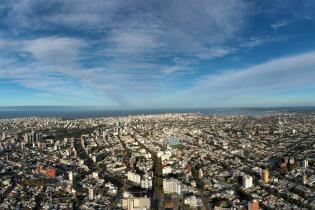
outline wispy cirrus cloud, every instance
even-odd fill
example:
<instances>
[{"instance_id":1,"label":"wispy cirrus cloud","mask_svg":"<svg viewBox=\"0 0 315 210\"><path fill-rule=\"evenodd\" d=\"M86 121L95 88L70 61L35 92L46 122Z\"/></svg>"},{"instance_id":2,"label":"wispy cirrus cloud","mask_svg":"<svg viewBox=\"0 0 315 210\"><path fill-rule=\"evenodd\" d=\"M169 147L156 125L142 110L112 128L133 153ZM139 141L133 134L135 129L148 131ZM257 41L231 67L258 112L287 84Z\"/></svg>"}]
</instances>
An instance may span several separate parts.
<instances>
[{"instance_id":1,"label":"wispy cirrus cloud","mask_svg":"<svg viewBox=\"0 0 315 210\"><path fill-rule=\"evenodd\" d=\"M246 48L248 49L263 45L268 44L275 42L281 42L285 41L290 37L285 36L279 37L261 36L263 37L252 37L245 41L240 44L241 49L242 48Z\"/></svg>"},{"instance_id":2,"label":"wispy cirrus cloud","mask_svg":"<svg viewBox=\"0 0 315 210\"><path fill-rule=\"evenodd\" d=\"M81 50L82 48L87 47L87 45L84 40L77 39L65 37L47 37L41 38L31 40L23 41L21 43L23 51L31 53L33 57L39 61L52 61L57 62L61 60L68 59L74 59L80 56Z\"/></svg>"},{"instance_id":3,"label":"wispy cirrus cloud","mask_svg":"<svg viewBox=\"0 0 315 210\"><path fill-rule=\"evenodd\" d=\"M292 21L287 20L283 20L285 21L282 21L271 24L271 27L276 30L282 27L284 27L290 23Z\"/></svg>"},{"instance_id":4,"label":"wispy cirrus cloud","mask_svg":"<svg viewBox=\"0 0 315 210\"><path fill-rule=\"evenodd\" d=\"M241 107L244 103L255 104L255 101L249 101L252 100L256 100L266 93L273 94L281 93L281 91L291 91L302 88L309 87L315 87L315 60L315 51L312 52L285 57L272 60L256 65L251 66L247 68L230 70L215 74L202 77L196 81L196 85L192 87L189 91L185 92L186 97L182 98L194 98L195 103L199 104L203 101L208 105L223 104L227 105L231 103L240 105ZM208 98L207 100L200 101L202 95L202 99ZM245 98L246 100L242 102L241 98Z\"/></svg>"},{"instance_id":5,"label":"wispy cirrus cloud","mask_svg":"<svg viewBox=\"0 0 315 210\"><path fill-rule=\"evenodd\" d=\"M237 49L229 47L221 46L219 47L215 47L207 49L204 49L199 52L196 53L196 55L198 58L205 59L211 59L223 57L227 55L233 54L236 50Z\"/></svg>"},{"instance_id":6,"label":"wispy cirrus cloud","mask_svg":"<svg viewBox=\"0 0 315 210\"><path fill-rule=\"evenodd\" d=\"M167 80L175 80L188 69L192 70L191 63L179 64L174 62L172 58L184 56L199 60L204 60L218 58L232 53L233 49L221 45L238 33L243 26L249 5L244 0L236 0L210 1L202 0L198 3L192 0L178 1L148 1L96 0L92 2L85 0L72 0L66 1L58 0L46 2L38 0L28 0L19 2L5 1L4 9L8 15L2 16L2 23L8 28L7 32L16 37L15 47L11 46L13 53L25 56L22 60L17 60L15 66L6 66L6 69L12 69L11 80L25 86L53 92L59 90L63 86L70 90L74 89L73 81L88 88L103 92L112 98L123 98L131 92L135 94L149 92L153 94L167 88L163 83ZM46 85L41 82L36 85L37 80L50 81L55 81ZM24 33L32 34L28 37L20 37ZM18 67L17 63L21 63L22 67ZM56 77L57 73L63 76ZM168 75L173 75L171 79Z\"/></svg>"},{"instance_id":7,"label":"wispy cirrus cloud","mask_svg":"<svg viewBox=\"0 0 315 210\"><path fill-rule=\"evenodd\" d=\"M84 0L75 1L73 0L65 1L57 0L48 2L44 2L37 0L28 0L8 4L8 10L10 15L5 18L7 23L14 24L14 31L25 30L25 26L30 30L54 30L61 27L67 27L73 30L81 32L99 35L103 33L105 40L112 41L116 43L126 44L126 40L135 41L136 35L142 36L144 41L155 41L169 50L200 50L205 44L209 45L221 43L232 37L240 30L244 23L246 16L246 12L249 6L243 0L236 0L210 1L202 0L198 3L192 0L178 1L145 1L97 0L92 2Z\"/></svg>"}]
</instances>

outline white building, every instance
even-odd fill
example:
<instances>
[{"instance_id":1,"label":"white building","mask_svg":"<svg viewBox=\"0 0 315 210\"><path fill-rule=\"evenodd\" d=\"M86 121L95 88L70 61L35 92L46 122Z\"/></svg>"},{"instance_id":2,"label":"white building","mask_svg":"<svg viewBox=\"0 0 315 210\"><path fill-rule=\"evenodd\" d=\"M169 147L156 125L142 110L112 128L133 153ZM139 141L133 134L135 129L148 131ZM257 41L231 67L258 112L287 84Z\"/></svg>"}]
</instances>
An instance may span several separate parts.
<instances>
[{"instance_id":1,"label":"white building","mask_svg":"<svg viewBox=\"0 0 315 210\"><path fill-rule=\"evenodd\" d=\"M122 204L123 208L127 210L149 210L151 207L151 202L149 198L145 197L126 197L128 198L124 198Z\"/></svg>"},{"instance_id":2,"label":"white building","mask_svg":"<svg viewBox=\"0 0 315 210\"><path fill-rule=\"evenodd\" d=\"M92 200L94 199L94 188L90 187L92 188L89 188L89 199Z\"/></svg>"},{"instance_id":3,"label":"white building","mask_svg":"<svg viewBox=\"0 0 315 210\"><path fill-rule=\"evenodd\" d=\"M69 173L69 181L71 181L72 183L73 179L73 172L71 170Z\"/></svg>"},{"instance_id":4,"label":"white building","mask_svg":"<svg viewBox=\"0 0 315 210\"><path fill-rule=\"evenodd\" d=\"M243 178L243 187L245 188L249 188L253 186L253 180L252 176L246 175L244 175Z\"/></svg>"},{"instance_id":5,"label":"white building","mask_svg":"<svg viewBox=\"0 0 315 210\"><path fill-rule=\"evenodd\" d=\"M131 171L130 170L127 174L127 179L132 182L140 186L141 184L141 176L138 174Z\"/></svg>"},{"instance_id":6,"label":"white building","mask_svg":"<svg viewBox=\"0 0 315 210\"><path fill-rule=\"evenodd\" d=\"M97 172L93 172L92 175L92 176L94 179L98 179L99 177Z\"/></svg>"},{"instance_id":7,"label":"white building","mask_svg":"<svg viewBox=\"0 0 315 210\"><path fill-rule=\"evenodd\" d=\"M165 193L174 193L181 194L181 184L179 180L175 179L164 179L163 182L163 189Z\"/></svg>"},{"instance_id":8,"label":"white building","mask_svg":"<svg viewBox=\"0 0 315 210\"><path fill-rule=\"evenodd\" d=\"M203 170L200 168L199 171L199 178L203 178L204 176Z\"/></svg>"},{"instance_id":9,"label":"white building","mask_svg":"<svg viewBox=\"0 0 315 210\"><path fill-rule=\"evenodd\" d=\"M187 197L184 199L184 204L190 205L189 206L194 208L200 206L202 201L194 195Z\"/></svg>"},{"instance_id":10,"label":"white building","mask_svg":"<svg viewBox=\"0 0 315 210\"><path fill-rule=\"evenodd\" d=\"M1 139L3 140L6 139L6 134L3 130L2 135Z\"/></svg>"},{"instance_id":11,"label":"white building","mask_svg":"<svg viewBox=\"0 0 315 210\"><path fill-rule=\"evenodd\" d=\"M141 180L141 187L145 189L152 189L152 178L150 177L145 177L145 178Z\"/></svg>"},{"instance_id":12,"label":"white building","mask_svg":"<svg viewBox=\"0 0 315 210\"><path fill-rule=\"evenodd\" d=\"M97 156L94 154L92 154L92 160L95 164L97 161Z\"/></svg>"},{"instance_id":13,"label":"white building","mask_svg":"<svg viewBox=\"0 0 315 210\"><path fill-rule=\"evenodd\" d=\"M169 166L165 167L162 169L163 176L164 175L166 175L172 173L172 168Z\"/></svg>"},{"instance_id":14,"label":"white building","mask_svg":"<svg viewBox=\"0 0 315 210\"><path fill-rule=\"evenodd\" d=\"M109 194L114 195L116 195L118 191L118 189L115 185L110 182L109 182L105 184L105 186L107 189Z\"/></svg>"},{"instance_id":15,"label":"white building","mask_svg":"<svg viewBox=\"0 0 315 210\"><path fill-rule=\"evenodd\" d=\"M172 151L170 150L165 150L167 151L162 152L164 151L159 151L157 154L158 157L160 157L162 161L167 160L169 160L170 159L172 155Z\"/></svg>"},{"instance_id":16,"label":"white building","mask_svg":"<svg viewBox=\"0 0 315 210\"><path fill-rule=\"evenodd\" d=\"M306 159L302 161L302 166L303 168L307 168L308 166L308 160Z\"/></svg>"}]
</instances>

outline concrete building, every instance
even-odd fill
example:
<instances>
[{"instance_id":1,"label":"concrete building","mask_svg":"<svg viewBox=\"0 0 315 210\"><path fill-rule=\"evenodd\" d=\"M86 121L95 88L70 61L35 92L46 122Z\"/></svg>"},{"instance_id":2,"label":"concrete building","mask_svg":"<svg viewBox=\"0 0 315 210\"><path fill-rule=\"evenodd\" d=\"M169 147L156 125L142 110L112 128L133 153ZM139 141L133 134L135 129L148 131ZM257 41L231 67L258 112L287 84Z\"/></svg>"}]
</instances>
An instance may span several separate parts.
<instances>
[{"instance_id":1,"label":"concrete building","mask_svg":"<svg viewBox=\"0 0 315 210\"><path fill-rule=\"evenodd\" d=\"M181 194L181 184L179 180L175 179L164 179L163 182L163 189L165 193L174 193Z\"/></svg>"},{"instance_id":2,"label":"concrete building","mask_svg":"<svg viewBox=\"0 0 315 210\"><path fill-rule=\"evenodd\" d=\"M263 170L262 174L262 178L264 182L264 183L268 183L269 181L269 173L268 169L264 169L266 170Z\"/></svg>"},{"instance_id":3,"label":"concrete building","mask_svg":"<svg viewBox=\"0 0 315 210\"><path fill-rule=\"evenodd\" d=\"M127 210L149 210L151 207L151 202L149 198L145 197L128 197L123 199L122 204L123 208Z\"/></svg>"},{"instance_id":4,"label":"concrete building","mask_svg":"<svg viewBox=\"0 0 315 210\"><path fill-rule=\"evenodd\" d=\"M308 166L308 160L306 159L302 161L302 166L303 168L307 168Z\"/></svg>"},{"instance_id":5,"label":"concrete building","mask_svg":"<svg viewBox=\"0 0 315 210\"><path fill-rule=\"evenodd\" d=\"M99 177L97 172L93 172L92 175L92 176L94 179L98 179Z\"/></svg>"},{"instance_id":6,"label":"concrete building","mask_svg":"<svg viewBox=\"0 0 315 210\"><path fill-rule=\"evenodd\" d=\"M303 174L302 177L302 183L305 185L307 183L308 179L306 174Z\"/></svg>"},{"instance_id":7,"label":"concrete building","mask_svg":"<svg viewBox=\"0 0 315 210\"><path fill-rule=\"evenodd\" d=\"M170 166L167 166L163 168L162 171L163 175L166 175L172 173L172 169L173 170Z\"/></svg>"},{"instance_id":8,"label":"concrete building","mask_svg":"<svg viewBox=\"0 0 315 210\"><path fill-rule=\"evenodd\" d=\"M6 139L6 132L4 130L2 133L1 141L2 140Z\"/></svg>"},{"instance_id":9,"label":"concrete building","mask_svg":"<svg viewBox=\"0 0 315 210\"><path fill-rule=\"evenodd\" d=\"M243 178L243 187L245 188L249 188L253 186L253 180L252 176L246 175L244 175Z\"/></svg>"},{"instance_id":10,"label":"concrete building","mask_svg":"<svg viewBox=\"0 0 315 210\"><path fill-rule=\"evenodd\" d=\"M68 177L69 177L69 181L71 181L72 183L73 179L73 173L74 172L70 171Z\"/></svg>"},{"instance_id":11,"label":"concrete building","mask_svg":"<svg viewBox=\"0 0 315 210\"><path fill-rule=\"evenodd\" d=\"M145 177L145 178L141 180L141 187L145 189L152 189L152 178L150 177Z\"/></svg>"},{"instance_id":12,"label":"concrete building","mask_svg":"<svg viewBox=\"0 0 315 210\"><path fill-rule=\"evenodd\" d=\"M94 188L90 187L92 188L89 188L88 192L89 190L89 199L92 200L94 199Z\"/></svg>"},{"instance_id":13,"label":"concrete building","mask_svg":"<svg viewBox=\"0 0 315 210\"><path fill-rule=\"evenodd\" d=\"M184 204L186 204L193 208L195 208L201 205L199 204L202 202L201 199L198 198L194 195L187 197L184 199Z\"/></svg>"},{"instance_id":14,"label":"concrete building","mask_svg":"<svg viewBox=\"0 0 315 210\"><path fill-rule=\"evenodd\" d=\"M127 173L127 179L132 182L135 183L135 184L140 186L141 184L141 176L138 174L134 172L130 171Z\"/></svg>"}]
</instances>

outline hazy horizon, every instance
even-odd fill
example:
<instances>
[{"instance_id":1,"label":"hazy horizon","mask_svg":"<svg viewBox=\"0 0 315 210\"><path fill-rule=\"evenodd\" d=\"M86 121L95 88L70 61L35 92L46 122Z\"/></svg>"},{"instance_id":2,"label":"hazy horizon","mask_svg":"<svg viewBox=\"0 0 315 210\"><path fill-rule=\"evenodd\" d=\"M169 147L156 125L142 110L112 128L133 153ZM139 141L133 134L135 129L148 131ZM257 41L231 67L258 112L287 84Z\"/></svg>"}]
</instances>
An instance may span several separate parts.
<instances>
[{"instance_id":1,"label":"hazy horizon","mask_svg":"<svg viewBox=\"0 0 315 210\"><path fill-rule=\"evenodd\" d=\"M92 109L113 110L132 110L161 109L161 110L166 109L276 109L281 108L279 109L292 108L315 108L315 104L314 106L305 105L305 106L275 106L225 106L219 107L221 106L213 107L129 107L107 106L103 106L99 105L99 106L94 105L86 106L64 105L24 105L26 106L20 105L10 105L8 106L0 106L0 110L2 108L65 108L86 109Z\"/></svg>"},{"instance_id":2,"label":"hazy horizon","mask_svg":"<svg viewBox=\"0 0 315 210\"><path fill-rule=\"evenodd\" d=\"M127 109L120 109L116 108L116 109L88 107L72 107L70 106L66 107L56 106L58 107L44 106L35 106L33 107L0 107L0 119L24 118L27 117L57 117L65 119L81 119L92 118L115 117L119 117L133 115L143 115L177 113L200 113L204 115L210 115L214 114L218 115L231 116L239 115L246 116L261 116L278 114L285 113L299 113L303 114L308 113L310 114L315 113L315 107L267 107L253 108L255 107L247 108L233 107L225 108L161 108Z\"/></svg>"}]
</instances>

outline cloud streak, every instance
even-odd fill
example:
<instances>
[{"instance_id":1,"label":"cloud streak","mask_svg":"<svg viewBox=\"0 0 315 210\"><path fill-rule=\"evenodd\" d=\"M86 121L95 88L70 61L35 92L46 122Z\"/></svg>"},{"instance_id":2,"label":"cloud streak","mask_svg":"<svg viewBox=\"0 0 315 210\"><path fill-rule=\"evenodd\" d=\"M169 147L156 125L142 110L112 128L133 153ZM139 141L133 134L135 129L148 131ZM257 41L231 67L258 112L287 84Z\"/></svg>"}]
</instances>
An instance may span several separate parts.
<instances>
[{"instance_id":1,"label":"cloud streak","mask_svg":"<svg viewBox=\"0 0 315 210\"><path fill-rule=\"evenodd\" d=\"M46 38L41 38L22 42L23 49L22 50L26 52L31 53L33 57L39 61L58 61L66 59L74 59L79 57L81 49L88 45L83 41L78 39L69 38L65 37L44 37Z\"/></svg>"},{"instance_id":2,"label":"cloud streak","mask_svg":"<svg viewBox=\"0 0 315 210\"><path fill-rule=\"evenodd\" d=\"M284 21L278 22L271 24L271 27L276 30L282 27L284 27L290 23L290 21L286 20Z\"/></svg>"},{"instance_id":3,"label":"cloud streak","mask_svg":"<svg viewBox=\"0 0 315 210\"><path fill-rule=\"evenodd\" d=\"M248 96L254 96L258 98L266 93L271 93L275 94L283 91L287 91L307 87L315 87L315 51L298 55L275 59L261 64L242 69L229 70L218 74L210 75L201 78L197 81L195 86L189 90L185 91L184 95L189 96L190 100L192 97L198 103L202 103L204 101L209 104L215 104L215 100L220 100L221 104L226 102L231 103L230 99L236 102L233 103L243 103L238 99ZM193 97L197 95L202 97L202 102L200 99ZM254 103L254 101L247 101L247 103Z\"/></svg>"}]
</instances>

